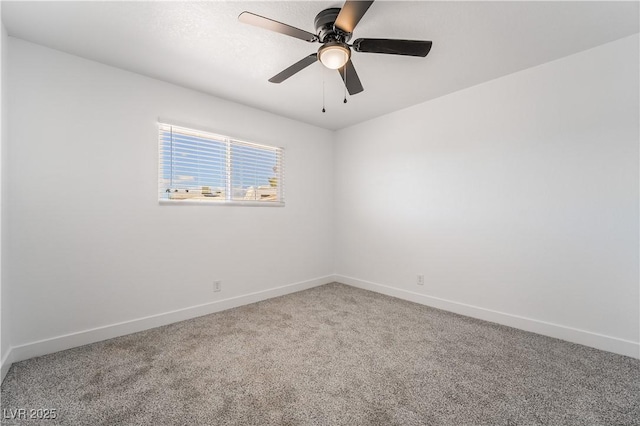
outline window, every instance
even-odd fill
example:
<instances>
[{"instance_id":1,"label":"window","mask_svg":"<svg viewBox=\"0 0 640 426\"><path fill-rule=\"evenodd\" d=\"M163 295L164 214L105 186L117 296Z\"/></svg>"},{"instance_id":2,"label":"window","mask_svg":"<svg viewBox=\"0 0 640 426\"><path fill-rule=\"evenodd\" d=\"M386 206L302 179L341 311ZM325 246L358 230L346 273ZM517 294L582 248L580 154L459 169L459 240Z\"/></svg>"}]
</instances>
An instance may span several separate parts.
<instances>
[{"instance_id":1,"label":"window","mask_svg":"<svg viewBox=\"0 0 640 426\"><path fill-rule=\"evenodd\" d=\"M159 124L159 201L171 203L182 203L189 201L212 203L276 205L284 205L283 180L283 149L233 139L228 137L166 124Z\"/></svg>"}]
</instances>

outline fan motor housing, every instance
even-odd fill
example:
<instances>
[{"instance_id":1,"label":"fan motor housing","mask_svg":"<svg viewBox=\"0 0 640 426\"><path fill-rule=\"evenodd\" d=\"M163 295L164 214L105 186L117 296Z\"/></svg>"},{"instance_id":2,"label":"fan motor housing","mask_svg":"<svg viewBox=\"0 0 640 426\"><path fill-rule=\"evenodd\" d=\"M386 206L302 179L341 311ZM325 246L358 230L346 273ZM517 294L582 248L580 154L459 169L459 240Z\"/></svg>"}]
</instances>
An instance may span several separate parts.
<instances>
[{"instance_id":1,"label":"fan motor housing","mask_svg":"<svg viewBox=\"0 0 640 426\"><path fill-rule=\"evenodd\" d=\"M330 41L334 41L346 43L351 37L351 33L345 32L334 26L337 17L341 10L340 8L330 8L322 11L316 16L314 22L317 34L321 43L325 43Z\"/></svg>"}]
</instances>

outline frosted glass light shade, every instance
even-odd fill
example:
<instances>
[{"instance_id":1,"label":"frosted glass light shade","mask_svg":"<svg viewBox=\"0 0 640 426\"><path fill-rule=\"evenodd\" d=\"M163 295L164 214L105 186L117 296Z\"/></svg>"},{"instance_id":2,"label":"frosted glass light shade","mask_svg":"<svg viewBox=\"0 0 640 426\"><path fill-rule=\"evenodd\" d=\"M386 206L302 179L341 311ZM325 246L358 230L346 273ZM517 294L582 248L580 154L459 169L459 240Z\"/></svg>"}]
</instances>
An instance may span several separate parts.
<instances>
[{"instance_id":1,"label":"frosted glass light shade","mask_svg":"<svg viewBox=\"0 0 640 426\"><path fill-rule=\"evenodd\" d=\"M328 45L322 46L319 50L318 54L320 62L325 66L330 69L338 69L342 67L346 64L350 57L350 50L346 47L340 44L336 44L334 45Z\"/></svg>"}]
</instances>

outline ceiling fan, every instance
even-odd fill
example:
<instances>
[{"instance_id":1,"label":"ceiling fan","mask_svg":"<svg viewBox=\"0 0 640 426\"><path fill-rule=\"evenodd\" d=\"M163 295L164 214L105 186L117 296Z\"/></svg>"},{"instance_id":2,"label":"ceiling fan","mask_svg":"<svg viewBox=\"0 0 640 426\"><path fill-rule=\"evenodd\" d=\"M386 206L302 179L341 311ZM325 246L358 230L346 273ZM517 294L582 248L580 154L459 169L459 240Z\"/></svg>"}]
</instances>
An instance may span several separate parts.
<instances>
[{"instance_id":1,"label":"ceiling fan","mask_svg":"<svg viewBox=\"0 0 640 426\"><path fill-rule=\"evenodd\" d=\"M325 67L338 70L350 95L354 95L364 90L351 60L351 49L357 52L391 54L424 57L429 53L432 45L431 41L367 38L356 39L352 44L348 44L356 26L374 1L353 1L347 0L342 8L329 8L322 11L315 17L315 34L274 20L245 11L239 15L239 21L245 23L300 39L312 43L318 42L322 44L316 53L311 54L287 68L268 80L273 83L280 83L319 60Z\"/></svg>"}]
</instances>

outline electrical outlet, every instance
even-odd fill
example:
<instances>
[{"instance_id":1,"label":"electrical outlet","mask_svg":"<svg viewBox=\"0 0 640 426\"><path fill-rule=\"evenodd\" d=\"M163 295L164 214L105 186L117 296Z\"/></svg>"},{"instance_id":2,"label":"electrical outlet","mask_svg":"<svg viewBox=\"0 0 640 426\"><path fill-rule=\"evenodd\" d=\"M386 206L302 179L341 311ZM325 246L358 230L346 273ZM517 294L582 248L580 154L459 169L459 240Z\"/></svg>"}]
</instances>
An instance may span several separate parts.
<instances>
[{"instance_id":1,"label":"electrical outlet","mask_svg":"<svg viewBox=\"0 0 640 426\"><path fill-rule=\"evenodd\" d=\"M424 275L418 275L417 278L417 285L424 285Z\"/></svg>"},{"instance_id":2,"label":"electrical outlet","mask_svg":"<svg viewBox=\"0 0 640 426\"><path fill-rule=\"evenodd\" d=\"M220 292L221 290L221 281L214 281L213 284L213 292Z\"/></svg>"}]
</instances>

